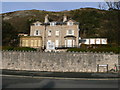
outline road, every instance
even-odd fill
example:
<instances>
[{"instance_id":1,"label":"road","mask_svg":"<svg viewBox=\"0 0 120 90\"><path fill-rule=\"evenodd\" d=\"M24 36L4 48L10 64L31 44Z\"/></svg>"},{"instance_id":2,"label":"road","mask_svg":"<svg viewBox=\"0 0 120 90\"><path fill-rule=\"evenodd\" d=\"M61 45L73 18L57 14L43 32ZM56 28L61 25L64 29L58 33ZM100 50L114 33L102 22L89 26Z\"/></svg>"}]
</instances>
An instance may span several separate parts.
<instances>
[{"instance_id":1,"label":"road","mask_svg":"<svg viewBox=\"0 0 120 90\"><path fill-rule=\"evenodd\" d=\"M113 79L96 79L80 78L58 78L42 77L37 77L27 76L23 76L7 75L3 75L2 78L2 83L3 81L2 86L4 88L33 88L33 89L34 90L34 88L114 88L118 88L118 80L116 79L117 80Z\"/></svg>"}]
</instances>

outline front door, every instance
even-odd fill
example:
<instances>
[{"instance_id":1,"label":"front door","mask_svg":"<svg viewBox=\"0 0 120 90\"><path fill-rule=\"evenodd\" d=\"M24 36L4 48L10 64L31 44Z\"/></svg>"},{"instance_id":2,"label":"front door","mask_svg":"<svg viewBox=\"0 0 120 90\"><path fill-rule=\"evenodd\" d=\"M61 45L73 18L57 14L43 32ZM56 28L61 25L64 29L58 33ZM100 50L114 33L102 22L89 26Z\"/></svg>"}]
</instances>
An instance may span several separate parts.
<instances>
[{"instance_id":1,"label":"front door","mask_svg":"<svg viewBox=\"0 0 120 90\"><path fill-rule=\"evenodd\" d=\"M72 40L67 40L67 47L72 47Z\"/></svg>"},{"instance_id":2,"label":"front door","mask_svg":"<svg viewBox=\"0 0 120 90\"><path fill-rule=\"evenodd\" d=\"M54 42L53 42L50 40L48 40L46 49L50 50L54 50L55 48Z\"/></svg>"}]
</instances>

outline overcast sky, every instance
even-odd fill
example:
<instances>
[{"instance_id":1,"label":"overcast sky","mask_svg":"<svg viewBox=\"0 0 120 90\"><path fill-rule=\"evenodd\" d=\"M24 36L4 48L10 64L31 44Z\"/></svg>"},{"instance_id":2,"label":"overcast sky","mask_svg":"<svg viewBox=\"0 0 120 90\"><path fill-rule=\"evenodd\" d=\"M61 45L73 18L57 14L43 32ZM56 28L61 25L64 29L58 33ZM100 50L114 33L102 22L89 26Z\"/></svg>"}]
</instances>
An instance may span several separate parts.
<instances>
[{"instance_id":1,"label":"overcast sky","mask_svg":"<svg viewBox=\"0 0 120 90\"><path fill-rule=\"evenodd\" d=\"M102 4L105 2L2 2L2 13L10 12L14 11L23 10L30 10L34 9L41 10L52 11L56 11L71 10L76 9L89 7L94 8L100 8L98 7L100 3Z\"/></svg>"}]
</instances>

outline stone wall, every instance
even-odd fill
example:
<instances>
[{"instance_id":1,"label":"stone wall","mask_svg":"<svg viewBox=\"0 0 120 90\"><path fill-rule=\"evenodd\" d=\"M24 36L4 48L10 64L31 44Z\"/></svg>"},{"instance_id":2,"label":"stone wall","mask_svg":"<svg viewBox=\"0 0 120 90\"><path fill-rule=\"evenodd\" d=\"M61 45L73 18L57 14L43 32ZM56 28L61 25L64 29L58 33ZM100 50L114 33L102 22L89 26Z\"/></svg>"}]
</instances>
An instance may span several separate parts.
<instances>
[{"instance_id":1,"label":"stone wall","mask_svg":"<svg viewBox=\"0 0 120 90\"><path fill-rule=\"evenodd\" d=\"M39 52L33 51L33 52L9 51L2 51L2 68L0 69L5 69L22 70L27 70L44 71L48 71L65 72L96 72L97 70L97 64L101 64L102 65L104 64L108 64L108 69L110 70L115 67L113 66L116 64L118 64L118 54L110 53L93 53L89 52L85 53L81 52ZM105 71L103 70L107 67L102 67L100 71Z\"/></svg>"}]
</instances>

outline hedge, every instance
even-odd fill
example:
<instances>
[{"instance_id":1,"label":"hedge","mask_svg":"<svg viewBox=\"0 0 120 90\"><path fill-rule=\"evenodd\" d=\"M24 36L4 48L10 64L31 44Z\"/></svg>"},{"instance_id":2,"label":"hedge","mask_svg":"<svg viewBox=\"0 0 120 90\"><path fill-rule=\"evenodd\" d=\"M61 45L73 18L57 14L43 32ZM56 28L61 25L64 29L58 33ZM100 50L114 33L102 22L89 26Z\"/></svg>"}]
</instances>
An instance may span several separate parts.
<instances>
[{"instance_id":1,"label":"hedge","mask_svg":"<svg viewBox=\"0 0 120 90\"><path fill-rule=\"evenodd\" d=\"M2 50L11 50L24 51L36 51L38 49L27 47L12 47L8 46L4 46L3 45Z\"/></svg>"},{"instance_id":2,"label":"hedge","mask_svg":"<svg viewBox=\"0 0 120 90\"><path fill-rule=\"evenodd\" d=\"M66 51L70 51L81 52L107 52L120 53L120 47L100 47L102 48L99 47L97 48L71 48Z\"/></svg>"}]
</instances>

